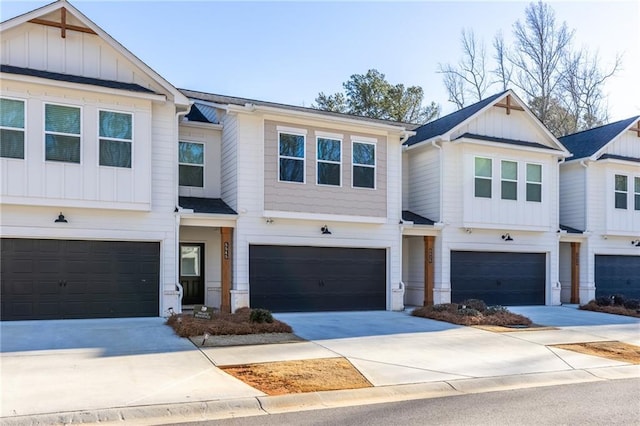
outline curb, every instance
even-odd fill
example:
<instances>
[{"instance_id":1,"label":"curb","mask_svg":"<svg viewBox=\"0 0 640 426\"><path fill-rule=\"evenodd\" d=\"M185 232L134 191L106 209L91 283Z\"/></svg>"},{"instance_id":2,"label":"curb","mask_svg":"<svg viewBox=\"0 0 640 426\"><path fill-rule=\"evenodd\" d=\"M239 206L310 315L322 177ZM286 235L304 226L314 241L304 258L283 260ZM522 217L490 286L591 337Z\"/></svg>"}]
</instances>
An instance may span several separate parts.
<instances>
[{"instance_id":1,"label":"curb","mask_svg":"<svg viewBox=\"0 0 640 426\"><path fill-rule=\"evenodd\" d=\"M592 369L550 372L508 376L503 376L375 387L360 389L290 394L278 396L265 396L187 403L113 408L9 417L0 417L0 422L4 426L90 424L98 424L125 422L134 422L139 425L164 423L173 421L201 421L274 414L351 406L436 398L458 395L591 382L636 378L640 378L640 365L627 365Z\"/></svg>"}]
</instances>

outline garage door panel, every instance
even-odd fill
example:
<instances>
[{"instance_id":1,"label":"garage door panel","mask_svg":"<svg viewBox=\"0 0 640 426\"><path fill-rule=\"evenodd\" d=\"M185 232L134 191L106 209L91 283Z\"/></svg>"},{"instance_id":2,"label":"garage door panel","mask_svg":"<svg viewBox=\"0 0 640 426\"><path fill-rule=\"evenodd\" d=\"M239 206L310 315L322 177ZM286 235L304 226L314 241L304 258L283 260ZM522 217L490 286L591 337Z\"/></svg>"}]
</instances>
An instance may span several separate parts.
<instances>
[{"instance_id":1,"label":"garage door panel","mask_svg":"<svg viewBox=\"0 0 640 426\"><path fill-rule=\"evenodd\" d=\"M105 241L56 240L2 239L2 320L70 318L99 318L123 316L157 316L159 312L159 278L160 250L159 243ZM23 271L27 264L32 265L29 272ZM148 285L139 286L142 281ZM145 273L140 272L144 267Z\"/></svg>"},{"instance_id":2,"label":"garage door panel","mask_svg":"<svg viewBox=\"0 0 640 426\"><path fill-rule=\"evenodd\" d=\"M596 297L604 297L617 294L621 294L628 298L640 299L640 256L618 255L595 255L595 275Z\"/></svg>"},{"instance_id":3,"label":"garage door panel","mask_svg":"<svg viewBox=\"0 0 640 426\"><path fill-rule=\"evenodd\" d=\"M266 246L250 246L250 303L252 307L261 307L280 312L328 311L345 310L386 309L386 251L382 249L363 249L320 247Z\"/></svg>"},{"instance_id":4,"label":"garage door panel","mask_svg":"<svg viewBox=\"0 0 640 426\"><path fill-rule=\"evenodd\" d=\"M487 304L512 305L536 305L545 303L546 261L546 255L541 253L484 252L451 251L451 300L458 303L471 298L484 300Z\"/></svg>"}]
</instances>

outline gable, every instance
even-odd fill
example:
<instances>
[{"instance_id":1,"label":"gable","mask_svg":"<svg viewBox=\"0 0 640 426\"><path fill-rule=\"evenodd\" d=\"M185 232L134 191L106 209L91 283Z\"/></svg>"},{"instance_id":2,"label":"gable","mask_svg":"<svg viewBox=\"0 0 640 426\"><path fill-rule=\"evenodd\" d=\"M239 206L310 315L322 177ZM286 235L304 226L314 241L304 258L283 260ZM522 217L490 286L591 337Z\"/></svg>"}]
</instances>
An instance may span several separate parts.
<instances>
[{"instance_id":1,"label":"gable","mask_svg":"<svg viewBox=\"0 0 640 426\"><path fill-rule=\"evenodd\" d=\"M3 23L1 27L0 62L6 65L29 71L20 73L32 77L49 78L44 75L34 75L41 71L67 76L67 82L83 78L116 82L139 86L151 92L163 94L180 105L187 105L188 101L181 93L73 7L65 1L59 1Z\"/></svg>"},{"instance_id":2,"label":"gable","mask_svg":"<svg viewBox=\"0 0 640 426\"><path fill-rule=\"evenodd\" d=\"M634 145L632 136L635 135L640 141L640 117L637 116L562 137L560 140L573 155L572 160L590 157L599 153L599 155L606 154L628 156L634 152ZM620 144L614 141L621 139ZM613 143L613 147L608 146Z\"/></svg>"},{"instance_id":3,"label":"gable","mask_svg":"<svg viewBox=\"0 0 640 426\"><path fill-rule=\"evenodd\" d=\"M640 131L628 129L623 132L600 150L600 154L599 158L607 157L612 158L618 157L622 158L635 159L636 161L640 161Z\"/></svg>"}]
</instances>

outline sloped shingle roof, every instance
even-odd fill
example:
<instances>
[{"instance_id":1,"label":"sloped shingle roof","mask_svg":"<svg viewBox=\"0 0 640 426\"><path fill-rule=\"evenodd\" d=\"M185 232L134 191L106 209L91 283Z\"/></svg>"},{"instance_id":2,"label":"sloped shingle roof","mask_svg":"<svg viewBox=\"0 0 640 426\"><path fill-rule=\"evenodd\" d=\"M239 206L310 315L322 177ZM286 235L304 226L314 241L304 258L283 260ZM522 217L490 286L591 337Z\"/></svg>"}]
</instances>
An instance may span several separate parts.
<instances>
[{"instance_id":1,"label":"sloped shingle roof","mask_svg":"<svg viewBox=\"0 0 640 426\"><path fill-rule=\"evenodd\" d=\"M202 103L195 102L192 107L189 113L185 117L188 121L204 123L219 124L219 120L215 108L211 106L202 104Z\"/></svg>"},{"instance_id":2,"label":"sloped shingle roof","mask_svg":"<svg viewBox=\"0 0 640 426\"><path fill-rule=\"evenodd\" d=\"M415 144L446 133L456 126L475 114L486 106L491 104L506 93L506 91L496 94L477 103L469 106L421 126L415 129L416 134L408 139L404 145L410 146Z\"/></svg>"},{"instance_id":3,"label":"sloped shingle roof","mask_svg":"<svg viewBox=\"0 0 640 426\"><path fill-rule=\"evenodd\" d=\"M597 152L615 138L631 124L640 118L640 116L636 116L630 118L580 132L569 135L559 138L560 142L573 154L572 160L589 157Z\"/></svg>"},{"instance_id":4,"label":"sloped shingle roof","mask_svg":"<svg viewBox=\"0 0 640 426\"><path fill-rule=\"evenodd\" d=\"M33 69L13 66L12 65L0 65L0 71L5 73L23 75L47 79L52 80L91 85L109 88L136 92L149 93L154 93L153 91L137 84L114 81L60 73Z\"/></svg>"},{"instance_id":5,"label":"sloped shingle roof","mask_svg":"<svg viewBox=\"0 0 640 426\"><path fill-rule=\"evenodd\" d=\"M191 209L196 213L223 214L235 215L238 214L221 199L217 198L182 197L179 197L179 204L182 208Z\"/></svg>"},{"instance_id":6,"label":"sloped shingle roof","mask_svg":"<svg viewBox=\"0 0 640 426\"><path fill-rule=\"evenodd\" d=\"M403 221L412 222L417 225L434 225L435 222L432 220L407 210L403 210L405 211L402 211L402 219Z\"/></svg>"}]
</instances>

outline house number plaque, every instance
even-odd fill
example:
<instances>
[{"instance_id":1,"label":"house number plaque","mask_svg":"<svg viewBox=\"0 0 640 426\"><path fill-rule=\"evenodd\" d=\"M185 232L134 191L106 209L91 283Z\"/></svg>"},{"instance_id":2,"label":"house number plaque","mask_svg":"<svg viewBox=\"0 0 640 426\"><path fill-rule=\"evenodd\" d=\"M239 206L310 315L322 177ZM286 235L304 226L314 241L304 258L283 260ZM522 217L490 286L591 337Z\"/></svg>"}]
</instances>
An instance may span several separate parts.
<instances>
[{"instance_id":1,"label":"house number plaque","mask_svg":"<svg viewBox=\"0 0 640 426\"><path fill-rule=\"evenodd\" d=\"M224 259L228 260L229 258L229 242L224 242Z\"/></svg>"}]
</instances>

